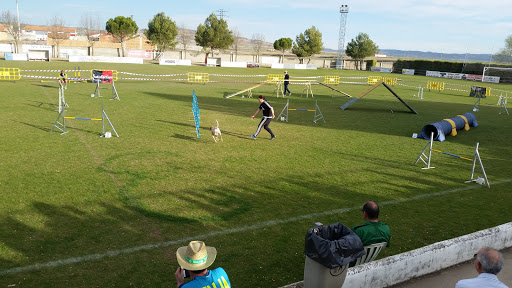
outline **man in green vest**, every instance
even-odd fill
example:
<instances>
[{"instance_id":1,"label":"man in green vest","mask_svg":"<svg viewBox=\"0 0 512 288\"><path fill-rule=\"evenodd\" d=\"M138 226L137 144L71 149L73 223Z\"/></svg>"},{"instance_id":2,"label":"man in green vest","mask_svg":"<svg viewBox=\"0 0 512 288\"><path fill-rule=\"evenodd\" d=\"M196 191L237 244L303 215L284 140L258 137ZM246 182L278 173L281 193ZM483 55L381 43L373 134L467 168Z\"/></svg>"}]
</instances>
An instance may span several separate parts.
<instances>
[{"instance_id":1,"label":"man in green vest","mask_svg":"<svg viewBox=\"0 0 512 288\"><path fill-rule=\"evenodd\" d=\"M359 236L364 246L378 243L387 242L387 247L389 247L390 241L390 230L389 226L385 224L378 220L379 212L379 208L378 204L372 201L368 201L363 205L362 210L363 215L365 222L361 225L353 227L352 229L355 234Z\"/></svg>"}]
</instances>

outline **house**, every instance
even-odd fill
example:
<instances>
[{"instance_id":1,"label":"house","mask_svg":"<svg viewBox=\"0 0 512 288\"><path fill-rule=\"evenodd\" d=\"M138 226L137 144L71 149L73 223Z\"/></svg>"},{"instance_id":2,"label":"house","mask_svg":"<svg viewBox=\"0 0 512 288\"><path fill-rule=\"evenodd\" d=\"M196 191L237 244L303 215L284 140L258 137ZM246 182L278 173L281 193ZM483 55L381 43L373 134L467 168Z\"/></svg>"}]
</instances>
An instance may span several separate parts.
<instances>
[{"instance_id":1,"label":"house","mask_svg":"<svg viewBox=\"0 0 512 288\"><path fill-rule=\"evenodd\" d=\"M56 33L60 34L61 33L66 34L66 39L73 40L78 40L77 29L75 28L61 27L47 26L43 26L27 25L22 28L22 38L27 39L39 41L48 41L48 33Z\"/></svg>"}]
</instances>

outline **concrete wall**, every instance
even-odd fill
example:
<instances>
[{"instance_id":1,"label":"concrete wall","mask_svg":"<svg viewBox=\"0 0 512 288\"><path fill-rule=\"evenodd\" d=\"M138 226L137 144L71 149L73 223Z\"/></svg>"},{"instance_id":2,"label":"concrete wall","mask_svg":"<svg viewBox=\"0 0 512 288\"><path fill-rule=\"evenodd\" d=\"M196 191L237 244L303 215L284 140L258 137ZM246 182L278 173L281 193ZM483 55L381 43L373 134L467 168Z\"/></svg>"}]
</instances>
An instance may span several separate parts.
<instances>
[{"instance_id":1,"label":"concrete wall","mask_svg":"<svg viewBox=\"0 0 512 288\"><path fill-rule=\"evenodd\" d=\"M407 281L413 278L429 274L472 259L474 254L483 247L491 247L498 250L506 248L512 247L512 221L505 224L466 235L456 238L447 240L414 250L385 258L354 267L349 269L343 287L358 288L363 288L368 287L377 288L386 287ZM302 281L285 287L289 288L294 287L302 287Z\"/></svg>"}]
</instances>

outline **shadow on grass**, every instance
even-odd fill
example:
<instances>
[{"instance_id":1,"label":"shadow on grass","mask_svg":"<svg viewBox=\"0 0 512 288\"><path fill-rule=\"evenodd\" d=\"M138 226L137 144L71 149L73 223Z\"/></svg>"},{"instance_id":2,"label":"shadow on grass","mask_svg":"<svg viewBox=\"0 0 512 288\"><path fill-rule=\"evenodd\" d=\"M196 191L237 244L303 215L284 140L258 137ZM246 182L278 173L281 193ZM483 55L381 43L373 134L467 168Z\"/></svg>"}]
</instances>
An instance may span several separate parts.
<instances>
[{"instance_id":1,"label":"shadow on grass","mask_svg":"<svg viewBox=\"0 0 512 288\"><path fill-rule=\"evenodd\" d=\"M49 132L51 131L51 127L49 128L40 126L30 123L23 122L17 121L15 121L21 124L27 125L27 126L35 128L41 130L45 132Z\"/></svg>"}]
</instances>

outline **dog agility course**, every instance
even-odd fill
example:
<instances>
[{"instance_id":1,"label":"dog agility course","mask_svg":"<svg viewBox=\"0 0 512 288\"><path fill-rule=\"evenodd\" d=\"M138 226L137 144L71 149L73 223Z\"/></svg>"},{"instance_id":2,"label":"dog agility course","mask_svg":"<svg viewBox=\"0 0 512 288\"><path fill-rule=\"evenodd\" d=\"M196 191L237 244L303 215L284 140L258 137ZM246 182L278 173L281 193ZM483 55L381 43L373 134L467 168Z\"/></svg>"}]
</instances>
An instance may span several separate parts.
<instances>
[{"instance_id":1,"label":"dog agility course","mask_svg":"<svg viewBox=\"0 0 512 288\"><path fill-rule=\"evenodd\" d=\"M4 287L173 287L177 264L175 250L193 240L202 240L219 251L214 265L225 268L234 287L279 287L302 280L304 271L304 236L315 222L329 223L341 222L350 227L363 223L360 208L365 201L374 200L381 205L380 220L391 226L391 245L380 252L379 259L509 222L512 216L508 206L512 199L511 149L512 119L497 106L501 91L512 91L510 85L490 84L491 94L477 112L471 110L476 99L468 96L472 81L445 79L444 91L424 91L423 99L412 96L434 78L424 76L327 69L289 71L291 83L292 96L277 97L276 83L266 83L249 91L226 97L269 80L267 75L282 74L280 69L260 68L248 69L215 67L80 63L82 77L91 70L117 71L116 89L123 101L112 100L108 97L91 97L97 83L70 82L65 93L65 117L92 118L88 121L66 118L66 134L50 133L59 111L58 84L39 80L54 80L61 68L71 72L76 64L59 61L45 62L10 62L10 68L19 68L19 79L0 79L2 94L0 144L2 155L0 163L0 284ZM433 151L432 170L412 164L429 141L410 137L427 124L463 114L472 111L479 125L441 142L434 141L433 149L471 159L478 141L478 150L490 187L469 181L472 162ZM313 111L290 111L288 123L273 119L270 126L278 138L268 142L264 131L256 141L249 139L260 119L249 119L260 105L256 96L261 94L266 97L277 115L289 102L289 108L313 110L317 104L326 120L313 123ZM396 84L386 84L418 114L413 113L382 84L343 111L340 107L373 85L368 83L369 75L397 78ZM100 108L102 104L120 137L100 138ZM219 123L224 141L215 143L208 128ZM200 121L197 128L192 109L194 91L200 111ZM307 81L315 97L301 94ZM325 82L335 76L339 77L339 84ZM319 81L343 93L313 82ZM481 175L476 164L475 178Z\"/></svg>"}]
</instances>

